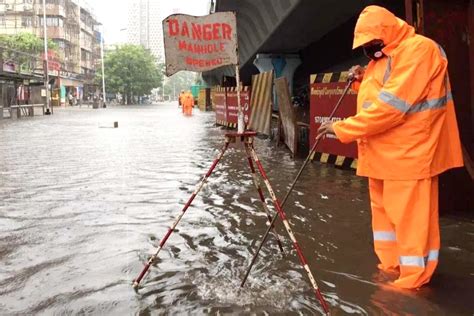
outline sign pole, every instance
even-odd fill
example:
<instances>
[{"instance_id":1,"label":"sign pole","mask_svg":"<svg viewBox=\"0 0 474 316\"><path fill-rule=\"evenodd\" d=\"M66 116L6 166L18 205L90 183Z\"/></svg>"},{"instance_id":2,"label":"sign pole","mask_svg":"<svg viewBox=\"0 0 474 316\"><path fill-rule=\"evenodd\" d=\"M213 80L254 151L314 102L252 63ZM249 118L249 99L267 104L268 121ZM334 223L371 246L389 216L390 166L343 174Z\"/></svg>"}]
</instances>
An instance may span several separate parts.
<instances>
[{"instance_id":1,"label":"sign pole","mask_svg":"<svg viewBox=\"0 0 474 316\"><path fill-rule=\"evenodd\" d=\"M240 82L239 65L237 64L235 68L236 74L236 83L237 93L238 113L238 122L237 126L238 132L239 134L244 133L245 126L243 113L241 103L241 87Z\"/></svg>"},{"instance_id":2,"label":"sign pole","mask_svg":"<svg viewBox=\"0 0 474 316\"><path fill-rule=\"evenodd\" d=\"M44 64L45 78L46 100L46 110L45 114L49 115L50 113L51 115L50 104L50 98L49 83L48 50L47 26L46 23L46 2L47 1L43 0L43 23L44 51Z\"/></svg>"}]
</instances>

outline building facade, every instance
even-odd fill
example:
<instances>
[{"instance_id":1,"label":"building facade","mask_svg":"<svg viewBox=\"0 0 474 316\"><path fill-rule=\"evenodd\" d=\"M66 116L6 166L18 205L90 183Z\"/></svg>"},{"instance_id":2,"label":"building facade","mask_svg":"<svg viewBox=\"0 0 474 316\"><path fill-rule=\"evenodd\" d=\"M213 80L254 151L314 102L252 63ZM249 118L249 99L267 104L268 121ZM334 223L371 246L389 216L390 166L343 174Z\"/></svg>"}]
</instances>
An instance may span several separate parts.
<instances>
[{"instance_id":1,"label":"building facade","mask_svg":"<svg viewBox=\"0 0 474 316\"><path fill-rule=\"evenodd\" d=\"M43 19L43 0L0 0L0 34L11 35L22 33L32 33L43 39L44 35L43 26L45 22L47 27L47 37L58 44L58 61L60 65L60 70L50 71L50 76L55 79L56 97L64 102L67 94L72 92L78 98L86 98L90 91L95 90L94 79L96 70L100 69L100 34L97 29L99 24L92 11L84 3L77 0L46 0L46 20Z\"/></svg>"},{"instance_id":2,"label":"building facade","mask_svg":"<svg viewBox=\"0 0 474 316\"><path fill-rule=\"evenodd\" d=\"M157 62L164 62L164 50L162 21L163 19L162 12L159 0L130 0L128 3L128 16L127 39L128 43L136 45L141 45L150 51L157 60Z\"/></svg>"}]
</instances>

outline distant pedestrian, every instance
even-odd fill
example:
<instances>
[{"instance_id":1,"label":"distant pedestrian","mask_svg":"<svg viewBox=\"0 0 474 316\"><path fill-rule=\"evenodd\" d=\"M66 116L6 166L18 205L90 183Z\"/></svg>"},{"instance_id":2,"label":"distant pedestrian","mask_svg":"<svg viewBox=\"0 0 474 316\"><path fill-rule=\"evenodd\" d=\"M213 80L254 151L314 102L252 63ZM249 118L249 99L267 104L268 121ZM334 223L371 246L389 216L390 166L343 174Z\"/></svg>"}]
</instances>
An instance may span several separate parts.
<instances>
[{"instance_id":1,"label":"distant pedestrian","mask_svg":"<svg viewBox=\"0 0 474 316\"><path fill-rule=\"evenodd\" d=\"M71 92L69 92L68 95L68 102L70 106L72 106L74 101L73 100L73 96Z\"/></svg>"},{"instance_id":2,"label":"distant pedestrian","mask_svg":"<svg viewBox=\"0 0 474 316\"><path fill-rule=\"evenodd\" d=\"M182 106L183 104L182 105L182 100L185 94L185 91L183 90L182 89L178 97L178 106ZM184 114L184 107L182 107L182 110Z\"/></svg>"},{"instance_id":3,"label":"distant pedestrian","mask_svg":"<svg viewBox=\"0 0 474 316\"><path fill-rule=\"evenodd\" d=\"M192 115L192 111L194 104L194 100L193 96L190 91L187 91L183 96L181 99L183 110L184 115L186 116L190 116Z\"/></svg>"}]
</instances>

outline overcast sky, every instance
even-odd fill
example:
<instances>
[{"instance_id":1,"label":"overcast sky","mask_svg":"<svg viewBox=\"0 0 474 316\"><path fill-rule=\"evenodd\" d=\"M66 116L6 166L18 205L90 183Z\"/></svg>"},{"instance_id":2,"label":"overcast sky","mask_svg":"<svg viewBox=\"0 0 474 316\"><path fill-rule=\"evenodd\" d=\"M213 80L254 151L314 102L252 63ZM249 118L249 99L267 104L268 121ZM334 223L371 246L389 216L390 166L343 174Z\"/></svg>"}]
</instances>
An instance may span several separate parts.
<instances>
[{"instance_id":1,"label":"overcast sky","mask_svg":"<svg viewBox=\"0 0 474 316\"><path fill-rule=\"evenodd\" d=\"M100 22L104 25L104 37L106 44L122 43L126 41L127 35L126 29L128 22L128 0L87 0L86 2L91 6ZM173 13L176 8L182 13L193 15L203 15L208 14L210 0L149 0L152 1L159 1L163 6L163 16L167 16Z\"/></svg>"}]
</instances>

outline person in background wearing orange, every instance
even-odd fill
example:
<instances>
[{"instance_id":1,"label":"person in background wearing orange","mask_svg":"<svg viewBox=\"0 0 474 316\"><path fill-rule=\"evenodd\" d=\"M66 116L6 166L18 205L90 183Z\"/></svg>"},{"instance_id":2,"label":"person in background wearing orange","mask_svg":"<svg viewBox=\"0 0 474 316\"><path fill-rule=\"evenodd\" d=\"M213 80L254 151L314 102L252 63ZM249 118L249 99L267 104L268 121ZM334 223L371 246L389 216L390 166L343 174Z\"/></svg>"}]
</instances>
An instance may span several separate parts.
<instances>
[{"instance_id":1,"label":"person in background wearing orange","mask_svg":"<svg viewBox=\"0 0 474 316\"><path fill-rule=\"evenodd\" d=\"M194 104L194 100L193 96L190 91L188 91L183 95L182 100L183 112L185 116L190 116L192 115L192 111Z\"/></svg>"},{"instance_id":2,"label":"person in background wearing orange","mask_svg":"<svg viewBox=\"0 0 474 316\"><path fill-rule=\"evenodd\" d=\"M357 140L359 153L357 175L368 177L372 214L372 223L375 251L380 261L379 270L397 273L398 278L393 283L396 287L411 289L417 288L429 282L437 266L440 246L438 215L438 175L449 169L463 166L461 147L447 67L448 63L446 54L438 44L430 39L415 33L414 28L384 8L377 6L368 6L362 11L355 27L353 49L362 46L366 55L371 59L366 69L356 66L351 69L357 80L352 87L358 91L357 114L342 121L322 123L318 133L319 138L329 133L336 135L341 142L348 143Z\"/></svg>"},{"instance_id":3,"label":"person in background wearing orange","mask_svg":"<svg viewBox=\"0 0 474 316\"><path fill-rule=\"evenodd\" d=\"M182 107L182 111L184 114L184 108L182 103L182 99L184 96L185 95L185 91L183 90L182 89L178 97L178 107L180 106Z\"/></svg>"}]
</instances>

